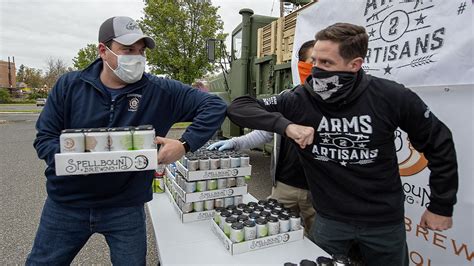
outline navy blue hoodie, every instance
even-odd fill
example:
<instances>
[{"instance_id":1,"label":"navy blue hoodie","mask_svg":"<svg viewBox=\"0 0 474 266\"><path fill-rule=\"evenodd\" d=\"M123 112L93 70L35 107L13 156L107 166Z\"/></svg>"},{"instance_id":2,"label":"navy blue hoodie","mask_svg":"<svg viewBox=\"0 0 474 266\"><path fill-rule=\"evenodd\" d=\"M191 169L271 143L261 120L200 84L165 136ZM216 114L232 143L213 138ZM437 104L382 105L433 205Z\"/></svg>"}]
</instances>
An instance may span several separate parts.
<instances>
[{"instance_id":1,"label":"navy blue hoodie","mask_svg":"<svg viewBox=\"0 0 474 266\"><path fill-rule=\"evenodd\" d=\"M121 94L113 100L99 78L103 65L102 60L98 59L83 71L71 72L61 76L48 96L48 100L36 124L37 134L34 145L40 159L45 160L47 164L46 175L48 196L55 201L69 206L89 208L96 207L125 207L144 203L152 199L151 187L154 171L113 173L67 176L56 176L54 155L60 151L59 138L62 129L153 125L157 136L165 136L175 122L193 121L182 136L194 151L204 144L220 126L225 116L226 104L218 97L198 90L174 80L162 79L145 73L140 81L128 85L121 90Z\"/></svg>"}]
</instances>

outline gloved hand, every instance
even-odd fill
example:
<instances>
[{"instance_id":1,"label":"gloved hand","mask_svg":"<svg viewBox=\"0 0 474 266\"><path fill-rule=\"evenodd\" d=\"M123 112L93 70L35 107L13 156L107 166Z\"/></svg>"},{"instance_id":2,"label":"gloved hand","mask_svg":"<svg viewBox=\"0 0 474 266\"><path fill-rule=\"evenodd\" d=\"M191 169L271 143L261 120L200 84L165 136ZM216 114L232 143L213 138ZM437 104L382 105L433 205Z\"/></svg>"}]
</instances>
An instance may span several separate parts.
<instances>
[{"instance_id":1,"label":"gloved hand","mask_svg":"<svg viewBox=\"0 0 474 266\"><path fill-rule=\"evenodd\" d=\"M223 141L219 141L208 146L207 150L214 150L218 149L220 151L229 150L234 148L234 142L230 140L221 140Z\"/></svg>"}]
</instances>

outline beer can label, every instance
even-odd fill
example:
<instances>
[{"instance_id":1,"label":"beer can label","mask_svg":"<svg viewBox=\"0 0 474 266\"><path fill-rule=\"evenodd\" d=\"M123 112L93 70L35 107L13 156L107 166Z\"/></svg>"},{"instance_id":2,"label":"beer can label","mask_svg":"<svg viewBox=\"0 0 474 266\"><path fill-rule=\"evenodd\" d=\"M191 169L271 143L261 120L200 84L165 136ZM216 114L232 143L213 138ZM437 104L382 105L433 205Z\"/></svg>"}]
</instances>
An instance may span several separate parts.
<instances>
[{"instance_id":1,"label":"beer can label","mask_svg":"<svg viewBox=\"0 0 474 266\"><path fill-rule=\"evenodd\" d=\"M83 133L62 133L60 136L60 152L63 153L81 153L85 151L85 138Z\"/></svg>"},{"instance_id":2,"label":"beer can label","mask_svg":"<svg viewBox=\"0 0 474 266\"><path fill-rule=\"evenodd\" d=\"M108 151L110 150L109 143L109 133L107 132L97 132L91 131L93 132L86 132L85 135L85 151L88 152L103 152Z\"/></svg>"},{"instance_id":3,"label":"beer can label","mask_svg":"<svg viewBox=\"0 0 474 266\"><path fill-rule=\"evenodd\" d=\"M122 151L133 150L133 140L132 133L129 131L110 131L109 134L109 143L110 151Z\"/></svg>"},{"instance_id":4,"label":"beer can label","mask_svg":"<svg viewBox=\"0 0 474 266\"><path fill-rule=\"evenodd\" d=\"M132 138L133 142L133 150L150 149L156 149L156 144L154 143L155 135L155 131L153 130L137 130L139 131L134 131Z\"/></svg>"}]
</instances>

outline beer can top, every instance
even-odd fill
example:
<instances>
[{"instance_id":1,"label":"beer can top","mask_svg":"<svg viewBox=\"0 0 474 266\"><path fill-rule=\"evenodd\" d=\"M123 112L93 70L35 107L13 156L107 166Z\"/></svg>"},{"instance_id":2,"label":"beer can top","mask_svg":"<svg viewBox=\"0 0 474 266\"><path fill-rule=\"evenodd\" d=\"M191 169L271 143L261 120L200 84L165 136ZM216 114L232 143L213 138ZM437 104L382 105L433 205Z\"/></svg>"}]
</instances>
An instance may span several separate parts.
<instances>
[{"instance_id":1,"label":"beer can top","mask_svg":"<svg viewBox=\"0 0 474 266\"><path fill-rule=\"evenodd\" d=\"M254 209L254 211L262 212L264 209L263 207L259 206L255 206Z\"/></svg>"},{"instance_id":2,"label":"beer can top","mask_svg":"<svg viewBox=\"0 0 474 266\"><path fill-rule=\"evenodd\" d=\"M238 215L237 216L244 214L243 213L241 210L235 209L233 211L232 209L232 214L234 215Z\"/></svg>"},{"instance_id":3,"label":"beer can top","mask_svg":"<svg viewBox=\"0 0 474 266\"><path fill-rule=\"evenodd\" d=\"M258 203L258 205L262 205L263 206L267 204L267 201L265 200L259 200Z\"/></svg>"},{"instance_id":4,"label":"beer can top","mask_svg":"<svg viewBox=\"0 0 474 266\"><path fill-rule=\"evenodd\" d=\"M350 260L349 259L346 255L342 254L334 254L333 257L334 262L339 263L345 264L349 264Z\"/></svg>"},{"instance_id":5,"label":"beer can top","mask_svg":"<svg viewBox=\"0 0 474 266\"><path fill-rule=\"evenodd\" d=\"M228 210L235 210L236 208L236 206L234 205L229 205L225 208Z\"/></svg>"},{"instance_id":6,"label":"beer can top","mask_svg":"<svg viewBox=\"0 0 474 266\"><path fill-rule=\"evenodd\" d=\"M232 214L228 211L226 210L222 211L221 211L220 215L223 217L231 217Z\"/></svg>"},{"instance_id":7,"label":"beer can top","mask_svg":"<svg viewBox=\"0 0 474 266\"><path fill-rule=\"evenodd\" d=\"M254 227L256 226L254 221L250 220L247 220L243 222L244 226L247 227Z\"/></svg>"},{"instance_id":8,"label":"beer can top","mask_svg":"<svg viewBox=\"0 0 474 266\"><path fill-rule=\"evenodd\" d=\"M233 224L232 222L231 228L236 230L240 230L244 228L244 225L240 222L234 222ZM226 221L227 223L227 220Z\"/></svg>"},{"instance_id":9,"label":"beer can top","mask_svg":"<svg viewBox=\"0 0 474 266\"><path fill-rule=\"evenodd\" d=\"M144 130L154 130L154 129L152 125L139 125L141 126L135 127L135 130L139 130L137 131Z\"/></svg>"},{"instance_id":10,"label":"beer can top","mask_svg":"<svg viewBox=\"0 0 474 266\"><path fill-rule=\"evenodd\" d=\"M296 212L291 212L289 215L290 218L300 218L300 215Z\"/></svg>"},{"instance_id":11,"label":"beer can top","mask_svg":"<svg viewBox=\"0 0 474 266\"><path fill-rule=\"evenodd\" d=\"M215 207L215 211L218 213L220 213L227 210L223 207L217 207L216 209Z\"/></svg>"},{"instance_id":12,"label":"beer can top","mask_svg":"<svg viewBox=\"0 0 474 266\"><path fill-rule=\"evenodd\" d=\"M270 198L267 200L269 204L273 205L279 202L278 201L277 199Z\"/></svg>"},{"instance_id":13,"label":"beer can top","mask_svg":"<svg viewBox=\"0 0 474 266\"><path fill-rule=\"evenodd\" d=\"M289 220L289 216L284 214L280 214L278 217L279 220Z\"/></svg>"},{"instance_id":14,"label":"beer can top","mask_svg":"<svg viewBox=\"0 0 474 266\"><path fill-rule=\"evenodd\" d=\"M249 213L249 218L251 218L255 220L259 218L261 216L259 214L255 213L251 213L250 215Z\"/></svg>"},{"instance_id":15,"label":"beer can top","mask_svg":"<svg viewBox=\"0 0 474 266\"><path fill-rule=\"evenodd\" d=\"M83 131L83 129L65 129L60 132L62 133L82 133Z\"/></svg>"},{"instance_id":16,"label":"beer can top","mask_svg":"<svg viewBox=\"0 0 474 266\"><path fill-rule=\"evenodd\" d=\"M247 205L252 208L254 208L258 206L259 205L255 202L251 201L250 203L249 201Z\"/></svg>"},{"instance_id":17,"label":"beer can top","mask_svg":"<svg viewBox=\"0 0 474 266\"><path fill-rule=\"evenodd\" d=\"M226 218L225 221L227 223L233 223L237 222L237 218L233 217L234 216L230 216Z\"/></svg>"},{"instance_id":18,"label":"beer can top","mask_svg":"<svg viewBox=\"0 0 474 266\"><path fill-rule=\"evenodd\" d=\"M278 218L277 218L273 216L269 216L266 218L268 222L278 222Z\"/></svg>"},{"instance_id":19,"label":"beer can top","mask_svg":"<svg viewBox=\"0 0 474 266\"><path fill-rule=\"evenodd\" d=\"M241 214L243 215L239 215L237 218L238 222L243 222L249 219L247 215Z\"/></svg>"},{"instance_id":20,"label":"beer can top","mask_svg":"<svg viewBox=\"0 0 474 266\"><path fill-rule=\"evenodd\" d=\"M264 218L257 218L256 220L256 224L263 225L267 224L267 220Z\"/></svg>"},{"instance_id":21,"label":"beer can top","mask_svg":"<svg viewBox=\"0 0 474 266\"><path fill-rule=\"evenodd\" d=\"M281 212L279 210L273 209L273 211L272 209L270 213L274 215L279 215Z\"/></svg>"},{"instance_id":22,"label":"beer can top","mask_svg":"<svg viewBox=\"0 0 474 266\"><path fill-rule=\"evenodd\" d=\"M265 211L261 211L260 213L260 217L266 218L265 217L271 216L271 214L269 212Z\"/></svg>"}]
</instances>

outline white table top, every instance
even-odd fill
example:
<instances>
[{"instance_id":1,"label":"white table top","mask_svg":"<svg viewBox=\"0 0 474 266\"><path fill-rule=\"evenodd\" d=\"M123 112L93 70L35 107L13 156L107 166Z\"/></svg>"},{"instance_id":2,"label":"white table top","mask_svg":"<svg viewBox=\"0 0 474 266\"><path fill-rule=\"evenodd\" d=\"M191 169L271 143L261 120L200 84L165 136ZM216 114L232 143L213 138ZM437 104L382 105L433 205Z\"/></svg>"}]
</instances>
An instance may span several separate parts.
<instances>
[{"instance_id":1,"label":"white table top","mask_svg":"<svg viewBox=\"0 0 474 266\"><path fill-rule=\"evenodd\" d=\"M175 210L166 193L154 194L153 200L148 203L148 205L156 237L159 256L161 264L165 266L170 265L274 265L282 266L286 262L298 263L303 259L315 260L319 256L327 256L329 255L317 246L307 238L297 241L236 255L232 255L225 249L220 241L211 230L210 221L200 221L188 223L181 223ZM244 196L244 202L255 201L255 198L249 194Z\"/></svg>"}]
</instances>

